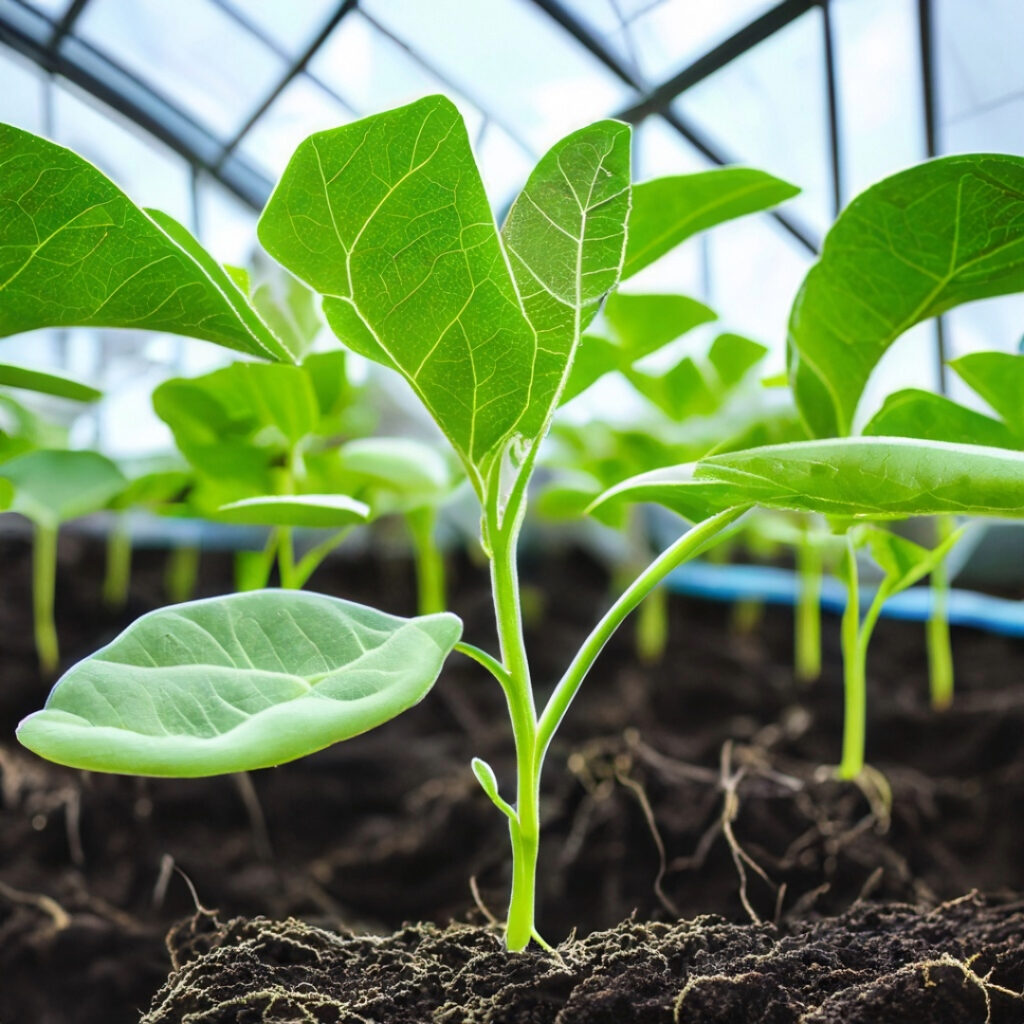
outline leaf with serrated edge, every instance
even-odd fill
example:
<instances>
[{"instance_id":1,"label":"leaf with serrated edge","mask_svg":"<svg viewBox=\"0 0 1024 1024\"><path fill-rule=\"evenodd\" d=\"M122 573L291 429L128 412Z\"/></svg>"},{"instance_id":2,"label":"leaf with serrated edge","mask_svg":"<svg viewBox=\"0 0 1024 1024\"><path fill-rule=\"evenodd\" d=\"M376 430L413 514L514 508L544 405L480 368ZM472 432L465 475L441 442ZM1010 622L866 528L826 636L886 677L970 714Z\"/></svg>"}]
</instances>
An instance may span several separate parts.
<instances>
[{"instance_id":1,"label":"leaf with serrated edge","mask_svg":"<svg viewBox=\"0 0 1024 1024\"><path fill-rule=\"evenodd\" d=\"M288 762L380 725L418 702L428 692L461 632L461 620L447 613L406 620L351 602L308 593L264 590L187 603L155 611L139 619L113 642L69 670L54 687L43 710L23 720L17 734L23 745L54 762L89 770L151 776L196 777L259 769Z\"/></svg>"},{"instance_id":2,"label":"leaf with serrated edge","mask_svg":"<svg viewBox=\"0 0 1024 1024\"><path fill-rule=\"evenodd\" d=\"M284 496L257 496L222 505L218 509L217 518L232 523L254 525L335 529L367 521L370 515L370 507L363 502L344 495L334 494L304 494Z\"/></svg>"},{"instance_id":3,"label":"leaf with serrated edge","mask_svg":"<svg viewBox=\"0 0 1024 1024\"><path fill-rule=\"evenodd\" d=\"M845 209L827 235L819 261L809 271L794 302L789 323L789 370L796 403L813 435L822 436L849 435L858 404L869 377L888 347L911 326L966 302L1024 290L1024 157L997 155L966 155L940 158L905 170L867 189Z\"/></svg>"},{"instance_id":4,"label":"leaf with serrated edge","mask_svg":"<svg viewBox=\"0 0 1024 1024\"><path fill-rule=\"evenodd\" d=\"M264 338L254 335L222 290L201 265L96 168L70 150L7 124L0 127L0 337L44 327L79 326L117 327L161 331L202 339L266 359L287 358L287 352L269 349Z\"/></svg>"}]
</instances>

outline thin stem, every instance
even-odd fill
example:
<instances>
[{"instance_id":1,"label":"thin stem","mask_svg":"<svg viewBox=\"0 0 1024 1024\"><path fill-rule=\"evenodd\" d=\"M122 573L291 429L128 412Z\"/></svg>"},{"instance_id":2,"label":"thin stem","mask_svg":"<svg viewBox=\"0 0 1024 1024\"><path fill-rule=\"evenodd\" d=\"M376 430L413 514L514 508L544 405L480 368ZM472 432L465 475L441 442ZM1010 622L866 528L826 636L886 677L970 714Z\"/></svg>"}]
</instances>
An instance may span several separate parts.
<instances>
[{"instance_id":1,"label":"thin stem","mask_svg":"<svg viewBox=\"0 0 1024 1024\"><path fill-rule=\"evenodd\" d=\"M797 678L802 682L809 683L819 678L821 671L821 623L822 555L819 545L814 542L810 524L804 520L796 550L798 588L794 643L795 647L795 669Z\"/></svg>"},{"instance_id":2,"label":"thin stem","mask_svg":"<svg viewBox=\"0 0 1024 1024\"><path fill-rule=\"evenodd\" d=\"M107 537L105 572L102 591L103 602L109 609L122 609L127 603L130 582L132 555L132 545L131 534L126 513L118 513Z\"/></svg>"},{"instance_id":3,"label":"thin stem","mask_svg":"<svg viewBox=\"0 0 1024 1024\"><path fill-rule=\"evenodd\" d=\"M455 645L454 649L475 661L490 672L506 692L511 685L511 677L502 664L487 652L467 642L459 641Z\"/></svg>"},{"instance_id":4,"label":"thin stem","mask_svg":"<svg viewBox=\"0 0 1024 1024\"><path fill-rule=\"evenodd\" d=\"M944 558L934 568L930 576L932 604L926 630L931 706L936 710L947 710L952 703L954 690L954 671L948 613L949 575ZM955 520L950 516L940 516L935 519L936 544L940 545L948 539L955 528Z\"/></svg>"},{"instance_id":5,"label":"thin stem","mask_svg":"<svg viewBox=\"0 0 1024 1024\"><path fill-rule=\"evenodd\" d=\"M294 567L292 578L296 589L303 588L313 573L330 553L341 544L351 531L350 526L336 532L326 539L308 550L299 558Z\"/></svg>"},{"instance_id":6,"label":"thin stem","mask_svg":"<svg viewBox=\"0 0 1024 1024\"><path fill-rule=\"evenodd\" d=\"M565 715L581 684L607 641L626 617L674 568L705 550L723 530L746 512L748 505L721 512L694 526L653 561L620 596L591 632L555 688L540 718L537 739L537 766L539 770L551 739Z\"/></svg>"},{"instance_id":7,"label":"thin stem","mask_svg":"<svg viewBox=\"0 0 1024 1024\"><path fill-rule=\"evenodd\" d=\"M847 597L841 624L841 643L844 666L844 711L842 755L838 771L839 778L854 780L863 770L866 727L866 668L865 651L860 642L861 633L859 599L859 585L855 544L852 537L847 533L846 568Z\"/></svg>"},{"instance_id":8,"label":"thin stem","mask_svg":"<svg viewBox=\"0 0 1024 1024\"><path fill-rule=\"evenodd\" d=\"M282 589L300 589L302 585L296 582L296 569L294 552L293 531L291 527L282 526L275 529L277 536L277 557L279 577L279 582Z\"/></svg>"},{"instance_id":9,"label":"thin stem","mask_svg":"<svg viewBox=\"0 0 1024 1024\"><path fill-rule=\"evenodd\" d=\"M416 573L418 604L418 613L422 615L438 613L446 609L446 596L445 568L443 556L435 541L436 509L432 506L424 506L406 513L404 518L411 539Z\"/></svg>"},{"instance_id":10,"label":"thin stem","mask_svg":"<svg viewBox=\"0 0 1024 1024\"><path fill-rule=\"evenodd\" d=\"M517 763L517 780L516 821L510 820L510 836L513 853L513 880L506 929L506 944L509 951L521 950L528 945L534 931L537 853L539 845L539 773L535 756L537 723L528 662L523 634L516 561L516 530L499 530L493 541L492 558L492 586L502 658L509 680L506 693L513 730Z\"/></svg>"},{"instance_id":11,"label":"thin stem","mask_svg":"<svg viewBox=\"0 0 1024 1024\"><path fill-rule=\"evenodd\" d=\"M54 673L59 665L59 645L54 616L57 558L58 525L36 523L33 541L33 606L35 641L40 668L47 675Z\"/></svg>"},{"instance_id":12,"label":"thin stem","mask_svg":"<svg viewBox=\"0 0 1024 1024\"><path fill-rule=\"evenodd\" d=\"M191 599L196 589L200 560L200 548L194 545L185 545L174 548L169 555L165 575L165 586L169 601L173 604L181 603Z\"/></svg>"},{"instance_id":13,"label":"thin stem","mask_svg":"<svg viewBox=\"0 0 1024 1024\"><path fill-rule=\"evenodd\" d=\"M669 634L669 591L663 586L657 586L641 604L637 613L636 630L636 646L638 658L641 664L649 666L657 664L663 659L667 646Z\"/></svg>"}]
</instances>

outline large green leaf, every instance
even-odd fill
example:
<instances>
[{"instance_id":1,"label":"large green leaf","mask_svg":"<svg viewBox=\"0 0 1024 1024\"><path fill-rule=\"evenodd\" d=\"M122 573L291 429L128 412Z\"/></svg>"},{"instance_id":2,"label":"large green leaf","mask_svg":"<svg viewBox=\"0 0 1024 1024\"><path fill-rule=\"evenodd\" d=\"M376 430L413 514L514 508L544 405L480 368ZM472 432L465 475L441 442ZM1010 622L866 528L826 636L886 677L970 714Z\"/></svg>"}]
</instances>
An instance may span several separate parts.
<instances>
[{"instance_id":1,"label":"large green leaf","mask_svg":"<svg viewBox=\"0 0 1024 1024\"><path fill-rule=\"evenodd\" d=\"M68 450L34 450L0 464L0 475L14 485L14 497L10 508L43 526L54 527L65 521L95 512L105 507L127 484L125 477L112 461L95 452Z\"/></svg>"},{"instance_id":2,"label":"large green leaf","mask_svg":"<svg viewBox=\"0 0 1024 1024\"><path fill-rule=\"evenodd\" d=\"M1016 449L1024 448L1024 442L1010 431L1002 422L963 406L943 396L917 389L904 389L890 395L879 410L865 426L863 433L870 436L897 436Z\"/></svg>"},{"instance_id":3,"label":"large green leaf","mask_svg":"<svg viewBox=\"0 0 1024 1024\"><path fill-rule=\"evenodd\" d=\"M603 120L563 138L539 161L510 210L501 235L524 308L538 338L529 404L517 431L533 443L545 433L552 412L564 389L582 332L595 313L602 298L618 283L626 244L626 229L630 206L630 127L620 122Z\"/></svg>"},{"instance_id":4,"label":"large green leaf","mask_svg":"<svg viewBox=\"0 0 1024 1024\"><path fill-rule=\"evenodd\" d=\"M61 397L81 402L93 402L102 397L102 392L94 388L66 378L9 364L0 364L0 386L8 387Z\"/></svg>"},{"instance_id":5,"label":"large green leaf","mask_svg":"<svg viewBox=\"0 0 1024 1024\"><path fill-rule=\"evenodd\" d=\"M263 358L289 360L288 353L268 331L255 334L220 279L214 280L205 260L197 262L198 244L184 248L92 165L67 149L9 125L0 125L0 296L0 337L43 327L78 326L125 327L169 332L202 339Z\"/></svg>"},{"instance_id":6,"label":"large green leaf","mask_svg":"<svg viewBox=\"0 0 1024 1024\"><path fill-rule=\"evenodd\" d=\"M843 212L827 236L820 259L809 272L793 305L789 328L790 375L797 404L812 433L821 436L849 435L860 397L875 366L892 343L911 326L965 302L1024 290L1024 158L1015 156L967 155L946 157L918 165L882 181L861 194Z\"/></svg>"},{"instance_id":7,"label":"large green leaf","mask_svg":"<svg viewBox=\"0 0 1024 1024\"><path fill-rule=\"evenodd\" d=\"M724 481L753 501L766 506L869 519L886 519L918 515L951 514L1024 517L1024 453L989 447L904 438L860 437L792 443L712 456L698 463L696 479Z\"/></svg>"},{"instance_id":8,"label":"large green leaf","mask_svg":"<svg viewBox=\"0 0 1024 1024\"><path fill-rule=\"evenodd\" d=\"M798 188L759 170L740 167L727 167L693 174L664 177L634 186L632 211L629 221L628 242L622 274L623 279L630 277L691 236L728 220L770 208L799 193Z\"/></svg>"},{"instance_id":9,"label":"large green leaf","mask_svg":"<svg viewBox=\"0 0 1024 1024\"><path fill-rule=\"evenodd\" d=\"M267 251L325 298L323 308L332 329L349 348L401 372L466 463L481 494L482 479L525 412L530 396L538 340L521 307L501 246L461 115L449 100L435 95L398 109L311 136L298 147L259 221L259 236Z\"/></svg>"},{"instance_id":10,"label":"large green leaf","mask_svg":"<svg viewBox=\"0 0 1024 1024\"><path fill-rule=\"evenodd\" d=\"M626 479L603 492L590 505L586 511L593 512L603 508L635 503L661 504L692 522L700 522L725 509L754 503L755 499L749 497L745 489L727 482L710 479L695 479L696 463L688 463L644 472Z\"/></svg>"},{"instance_id":11,"label":"large green leaf","mask_svg":"<svg viewBox=\"0 0 1024 1024\"><path fill-rule=\"evenodd\" d=\"M68 671L55 686L43 710L28 717L19 725L18 738L26 747L51 760L82 769L140 775L194 777L264 768L290 761L376 727L419 701L428 692L461 632L461 620L447 613L405 620L352 602L307 593L264 590L171 606L141 617L114 641Z\"/></svg>"},{"instance_id":12,"label":"large green leaf","mask_svg":"<svg viewBox=\"0 0 1024 1024\"><path fill-rule=\"evenodd\" d=\"M992 407L1019 439L1019 446L1024 446L1024 354L989 351L968 354L950 362L958 375Z\"/></svg>"}]
</instances>

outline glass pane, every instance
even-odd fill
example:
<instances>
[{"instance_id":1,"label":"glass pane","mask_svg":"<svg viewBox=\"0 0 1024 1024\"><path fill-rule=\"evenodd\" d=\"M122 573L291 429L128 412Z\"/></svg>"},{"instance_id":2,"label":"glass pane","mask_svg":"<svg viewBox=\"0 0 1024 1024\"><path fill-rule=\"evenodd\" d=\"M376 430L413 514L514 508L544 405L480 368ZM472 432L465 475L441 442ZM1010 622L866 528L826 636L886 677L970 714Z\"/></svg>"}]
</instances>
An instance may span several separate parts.
<instances>
[{"instance_id":1,"label":"glass pane","mask_svg":"<svg viewBox=\"0 0 1024 1024\"><path fill-rule=\"evenodd\" d=\"M822 233L832 220L831 177L829 166L824 55L821 13L816 8L680 96L674 105L685 117L693 119L711 140L722 145L731 156L775 174L800 186L804 190L787 208Z\"/></svg>"},{"instance_id":2,"label":"glass pane","mask_svg":"<svg viewBox=\"0 0 1024 1024\"><path fill-rule=\"evenodd\" d=\"M836 52L843 173L844 202L884 177L925 158L924 116L920 66L917 10L915 0L839 0L832 5Z\"/></svg>"},{"instance_id":3,"label":"glass pane","mask_svg":"<svg viewBox=\"0 0 1024 1024\"><path fill-rule=\"evenodd\" d=\"M574 129L627 105L634 98L631 91L538 9L525 0L491 0L487 3L467 3L463 0L366 0L360 5L404 42L415 48L464 92L468 99L538 153Z\"/></svg>"},{"instance_id":4,"label":"glass pane","mask_svg":"<svg viewBox=\"0 0 1024 1024\"><path fill-rule=\"evenodd\" d=\"M317 53L309 68L311 74L331 87L361 116L405 104L426 95L443 92L459 105L467 124L470 137L475 138L484 122L479 111L462 97L455 95L399 45L356 12L343 20Z\"/></svg>"},{"instance_id":5,"label":"glass pane","mask_svg":"<svg viewBox=\"0 0 1024 1024\"><path fill-rule=\"evenodd\" d=\"M0 121L37 133L43 133L44 94L45 81L41 73L32 66L11 56L6 51L0 55Z\"/></svg>"},{"instance_id":6,"label":"glass pane","mask_svg":"<svg viewBox=\"0 0 1024 1024\"><path fill-rule=\"evenodd\" d=\"M661 117L653 116L646 119L634 129L633 143L636 180L642 181L661 176L691 173L706 170L713 166L709 160Z\"/></svg>"},{"instance_id":7,"label":"glass pane","mask_svg":"<svg viewBox=\"0 0 1024 1024\"><path fill-rule=\"evenodd\" d=\"M91 0L76 26L76 33L110 56L224 139L236 132L283 75L286 63L208 0L190 0L186 3L167 3L162 0L136 0L128 5L118 0Z\"/></svg>"},{"instance_id":8,"label":"glass pane","mask_svg":"<svg viewBox=\"0 0 1024 1024\"><path fill-rule=\"evenodd\" d=\"M41 12L53 21L56 22L62 18L70 4L71 0L28 0L29 4Z\"/></svg>"},{"instance_id":9,"label":"glass pane","mask_svg":"<svg viewBox=\"0 0 1024 1024\"><path fill-rule=\"evenodd\" d=\"M240 149L258 167L276 180L280 175L298 144L310 134L346 123L351 119L351 114L325 91L306 76L300 74L292 82L243 138Z\"/></svg>"},{"instance_id":10,"label":"glass pane","mask_svg":"<svg viewBox=\"0 0 1024 1024\"><path fill-rule=\"evenodd\" d=\"M473 147L491 205L498 217L502 219L507 209L518 194L533 167L533 161L528 154L497 125L489 123L475 142Z\"/></svg>"},{"instance_id":11,"label":"glass pane","mask_svg":"<svg viewBox=\"0 0 1024 1024\"><path fill-rule=\"evenodd\" d=\"M57 85L54 90L54 133L57 140L93 163L116 182L137 205L156 207L170 214L188 226L192 219L190 192L191 169L182 158L165 148L115 113L70 85Z\"/></svg>"},{"instance_id":12,"label":"glass pane","mask_svg":"<svg viewBox=\"0 0 1024 1024\"><path fill-rule=\"evenodd\" d=\"M1024 351L1024 295L1010 295L973 303L951 310L946 316L947 357L951 359L976 351L996 350L1006 352ZM978 396L951 370L948 376L950 397L989 412Z\"/></svg>"},{"instance_id":13,"label":"glass pane","mask_svg":"<svg viewBox=\"0 0 1024 1024\"><path fill-rule=\"evenodd\" d=\"M720 314L722 330L734 330L756 340L771 348L771 369L782 369L790 306L811 262L811 255L770 216L760 215L728 222L714 229L707 237L710 256L710 293L706 300Z\"/></svg>"},{"instance_id":14,"label":"glass pane","mask_svg":"<svg viewBox=\"0 0 1024 1024\"><path fill-rule=\"evenodd\" d=\"M336 6L337 0L236 0L222 0L223 5L232 11L244 23L252 24L257 30L291 55L298 55L310 44Z\"/></svg>"},{"instance_id":15,"label":"glass pane","mask_svg":"<svg viewBox=\"0 0 1024 1024\"><path fill-rule=\"evenodd\" d=\"M854 433L860 431L866 423L879 409L887 396L895 391L910 387L933 391L939 389L937 341L934 321L927 321L912 328L904 334L892 345L879 362L872 373L864 390L854 421Z\"/></svg>"},{"instance_id":16,"label":"glass pane","mask_svg":"<svg viewBox=\"0 0 1024 1024\"><path fill-rule=\"evenodd\" d=\"M220 262L244 266L251 259L256 243L256 229L257 213L210 177L200 174L197 192L199 237L203 244Z\"/></svg>"}]
</instances>

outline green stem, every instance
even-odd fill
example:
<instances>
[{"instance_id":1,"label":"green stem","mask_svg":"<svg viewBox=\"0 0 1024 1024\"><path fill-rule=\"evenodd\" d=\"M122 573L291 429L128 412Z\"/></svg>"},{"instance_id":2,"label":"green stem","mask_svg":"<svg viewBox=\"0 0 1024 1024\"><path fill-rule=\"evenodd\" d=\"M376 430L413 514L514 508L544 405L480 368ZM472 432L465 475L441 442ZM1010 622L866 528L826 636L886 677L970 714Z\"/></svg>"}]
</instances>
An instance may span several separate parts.
<instances>
[{"instance_id":1,"label":"green stem","mask_svg":"<svg viewBox=\"0 0 1024 1024\"><path fill-rule=\"evenodd\" d=\"M435 541L436 509L430 505L406 512L404 519L411 539L415 565L418 600L418 613L422 615L438 613L445 610L446 600L445 566L443 556Z\"/></svg>"},{"instance_id":2,"label":"green stem","mask_svg":"<svg viewBox=\"0 0 1024 1024\"><path fill-rule=\"evenodd\" d=\"M508 531L500 531L494 542L491 565L492 587L502 659L509 682L506 692L514 739L517 763L516 819L510 821L510 836L513 854L513 878L506 929L506 946L513 952L528 946L535 929L536 870L540 828L539 813L539 765L536 758L537 721L528 661L523 634L516 561L516 529Z\"/></svg>"},{"instance_id":3,"label":"green stem","mask_svg":"<svg viewBox=\"0 0 1024 1024\"><path fill-rule=\"evenodd\" d=\"M934 567L930 578L932 602L931 613L926 626L931 706L936 710L947 710L952 703L954 688L954 672L948 614L949 576L944 559ZM946 541L955 529L955 520L950 516L938 516L935 521L937 546Z\"/></svg>"},{"instance_id":4,"label":"green stem","mask_svg":"<svg viewBox=\"0 0 1024 1024\"><path fill-rule=\"evenodd\" d=\"M57 561L58 525L36 523L33 541L33 605L35 641L40 668L47 675L53 674L59 665L59 645L54 616Z\"/></svg>"},{"instance_id":5,"label":"green stem","mask_svg":"<svg viewBox=\"0 0 1024 1024\"><path fill-rule=\"evenodd\" d=\"M677 566L700 553L710 546L722 531L746 512L749 505L723 511L694 526L655 559L620 596L591 632L555 688L539 720L536 755L539 769L551 740L592 665L608 640L628 614Z\"/></svg>"},{"instance_id":6,"label":"green stem","mask_svg":"<svg viewBox=\"0 0 1024 1024\"><path fill-rule=\"evenodd\" d=\"M301 589L308 581L310 577L323 561L349 534L351 528L347 527L336 532L326 539L308 550L294 565L292 577L296 589Z\"/></svg>"},{"instance_id":7,"label":"green stem","mask_svg":"<svg viewBox=\"0 0 1024 1024\"><path fill-rule=\"evenodd\" d=\"M667 646L669 634L669 599L668 590L663 586L657 586L641 604L637 613L636 632L636 647L640 663L648 666L658 664L663 659Z\"/></svg>"},{"instance_id":8,"label":"green stem","mask_svg":"<svg viewBox=\"0 0 1024 1024\"><path fill-rule=\"evenodd\" d=\"M119 513L116 517L107 538L105 573L102 590L102 597L107 608L120 609L126 605L129 591L132 555L132 543L128 520L126 513Z\"/></svg>"},{"instance_id":9,"label":"green stem","mask_svg":"<svg viewBox=\"0 0 1024 1024\"><path fill-rule=\"evenodd\" d=\"M814 542L809 524L805 521L802 526L799 542L796 549L798 588L794 643L795 647L795 669L797 678L802 682L809 683L819 678L821 671L821 620L820 613L822 578L822 557L820 547Z\"/></svg>"},{"instance_id":10,"label":"green stem","mask_svg":"<svg viewBox=\"0 0 1024 1024\"><path fill-rule=\"evenodd\" d=\"M175 604L190 600L194 594L197 582L200 562L200 550L198 546L187 545L174 548L169 555L165 575L165 587L170 603Z\"/></svg>"},{"instance_id":11,"label":"green stem","mask_svg":"<svg viewBox=\"0 0 1024 1024\"><path fill-rule=\"evenodd\" d=\"M285 589L301 589L301 584L297 583L294 551L293 532L292 527L276 527L277 541L277 557L280 588Z\"/></svg>"}]
</instances>

